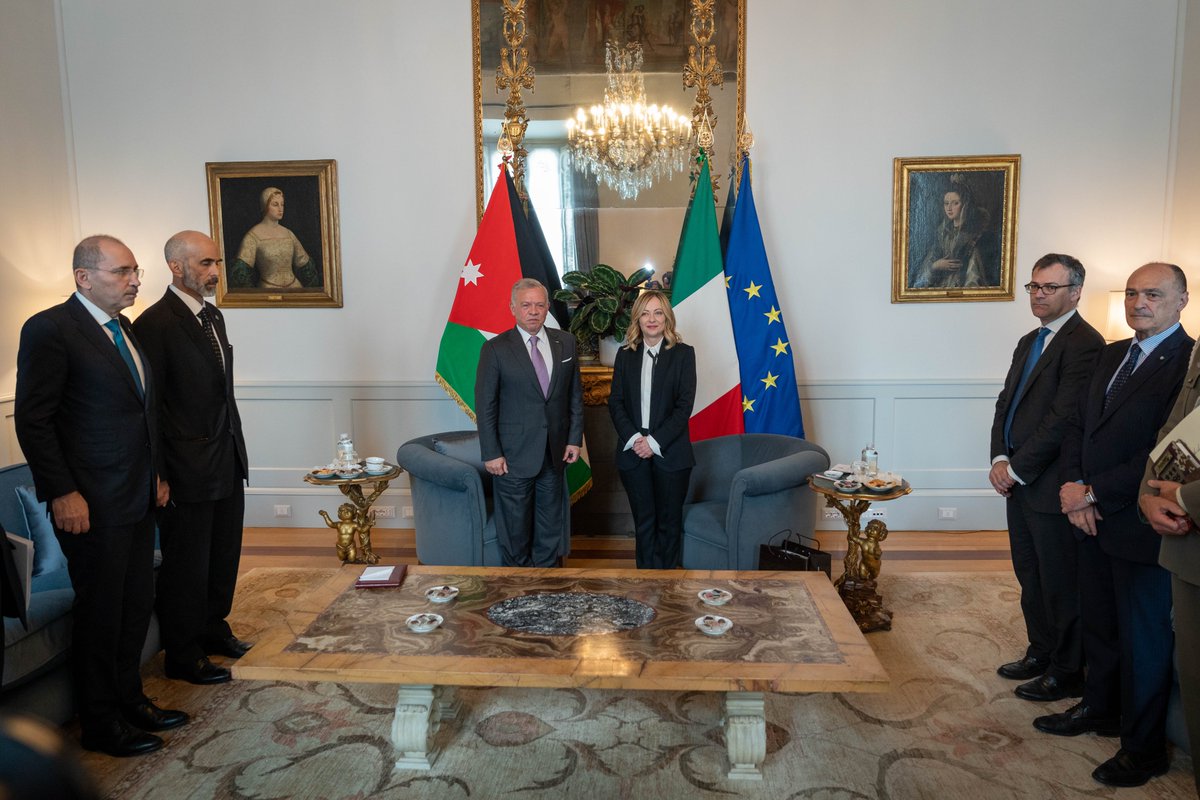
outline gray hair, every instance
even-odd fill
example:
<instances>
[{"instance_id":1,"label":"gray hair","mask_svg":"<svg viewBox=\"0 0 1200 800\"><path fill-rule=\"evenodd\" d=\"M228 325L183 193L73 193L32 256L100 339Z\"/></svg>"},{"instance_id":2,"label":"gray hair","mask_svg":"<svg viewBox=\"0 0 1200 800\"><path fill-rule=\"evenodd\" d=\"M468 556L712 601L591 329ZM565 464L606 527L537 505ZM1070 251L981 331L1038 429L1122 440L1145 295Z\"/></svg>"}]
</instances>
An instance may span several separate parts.
<instances>
[{"instance_id":1,"label":"gray hair","mask_svg":"<svg viewBox=\"0 0 1200 800\"><path fill-rule=\"evenodd\" d=\"M73 270L79 269L92 270L96 269L104 256L100 248L101 244L107 242L126 247L122 241L113 236L104 234L98 234L87 237L77 244L73 253L72 264Z\"/></svg>"},{"instance_id":2,"label":"gray hair","mask_svg":"<svg viewBox=\"0 0 1200 800\"><path fill-rule=\"evenodd\" d=\"M518 293L528 289L540 289L545 295L547 302L549 302L549 294L547 288L538 280L531 278L522 278L513 285L510 298L510 304L515 306Z\"/></svg>"},{"instance_id":3,"label":"gray hair","mask_svg":"<svg viewBox=\"0 0 1200 800\"><path fill-rule=\"evenodd\" d=\"M192 247L190 240L194 235L205 236L198 231L186 230L175 234L164 244L164 257L167 262L184 262L191 253Z\"/></svg>"},{"instance_id":4,"label":"gray hair","mask_svg":"<svg viewBox=\"0 0 1200 800\"><path fill-rule=\"evenodd\" d=\"M1079 260L1068 254L1048 253L1036 261L1032 268L1033 273L1057 264L1062 265L1069 275L1069 281L1071 285L1082 287L1085 277L1085 268Z\"/></svg>"}]
</instances>

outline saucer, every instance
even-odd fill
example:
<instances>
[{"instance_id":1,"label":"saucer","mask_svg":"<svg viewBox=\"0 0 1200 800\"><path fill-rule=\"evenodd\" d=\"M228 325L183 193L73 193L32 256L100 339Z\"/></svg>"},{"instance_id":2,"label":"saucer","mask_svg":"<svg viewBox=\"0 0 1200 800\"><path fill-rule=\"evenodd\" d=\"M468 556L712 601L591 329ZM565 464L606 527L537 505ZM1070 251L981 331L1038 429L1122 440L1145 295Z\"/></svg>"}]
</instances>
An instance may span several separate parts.
<instances>
[{"instance_id":1,"label":"saucer","mask_svg":"<svg viewBox=\"0 0 1200 800\"><path fill-rule=\"evenodd\" d=\"M855 479L844 479L840 480L834 481L833 486L839 491L845 493L854 493L859 491L862 487L861 482Z\"/></svg>"},{"instance_id":2,"label":"saucer","mask_svg":"<svg viewBox=\"0 0 1200 800\"><path fill-rule=\"evenodd\" d=\"M336 471L327 467L315 467L310 470L310 474L314 477L321 480L331 480L339 477Z\"/></svg>"},{"instance_id":3,"label":"saucer","mask_svg":"<svg viewBox=\"0 0 1200 800\"><path fill-rule=\"evenodd\" d=\"M410 630L416 633L427 633L437 628L443 621L442 615L431 613L422 613L410 616L406 620L406 624Z\"/></svg>"},{"instance_id":4,"label":"saucer","mask_svg":"<svg viewBox=\"0 0 1200 800\"><path fill-rule=\"evenodd\" d=\"M695 626L703 633L710 636L719 636L725 633L732 628L733 624L729 619L721 616L711 615L706 615L695 619Z\"/></svg>"},{"instance_id":5,"label":"saucer","mask_svg":"<svg viewBox=\"0 0 1200 800\"><path fill-rule=\"evenodd\" d=\"M367 469L364 470L365 474L370 475L381 475L386 474L391 471L391 466L385 466L384 468L379 470Z\"/></svg>"},{"instance_id":6,"label":"saucer","mask_svg":"<svg viewBox=\"0 0 1200 800\"><path fill-rule=\"evenodd\" d=\"M437 603L448 603L454 600L459 592L459 588L449 585L433 586L425 592L425 596L430 602Z\"/></svg>"},{"instance_id":7,"label":"saucer","mask_svg":"<svg viewBox=\"0 0 1200 800\"><path fill-rule=\"evenodd\" d=\"M706 604L712 606L721 606L727 603L733 596L730 592L717 588L709 588L698 592L699 599Z\"/></svg>"}]
</instances>

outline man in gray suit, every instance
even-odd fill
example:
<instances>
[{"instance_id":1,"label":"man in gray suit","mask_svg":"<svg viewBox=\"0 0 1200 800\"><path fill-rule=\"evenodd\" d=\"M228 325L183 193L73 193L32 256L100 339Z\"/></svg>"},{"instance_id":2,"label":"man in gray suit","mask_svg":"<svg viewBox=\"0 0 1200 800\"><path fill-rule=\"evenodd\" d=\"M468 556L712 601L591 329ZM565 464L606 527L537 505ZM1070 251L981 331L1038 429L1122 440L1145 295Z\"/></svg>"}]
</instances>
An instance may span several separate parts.
<instances>
[{"instance_id":1,"label":"man in gray suit","mask_svg":"<svg viewBox=\"0 0 1200 800\"><path fill-rule=\"evenodd\" d=\"M1200 763L1200 530L1196 527L1200 516L1200 479L1184 483L1156 479L1152 464L1147 464L1138 504L1153 529L1162 536L1158 562L1172 574L1171 582L1177 667L1193 762ZM1192 352L1180 392L1170 415L1158 436L1159 441L1200 404L1200 347L1195 347ZM1196 774L1197 789L1200 793L1200 770Z\"/></svg>"},{"instance_id":2,"label":"man in gray suit","mask_svg":"<svg viewBox=\"0 0 1200 800\"><path fill-rule=\"evenodd\" d=\"M1001 677L1025 681L1014 692L1025 700L1050 701L1081 696L1083 687L1075 543L1071 525L1062 513L1058 493L1061 482L1060 450L1068 427L1067 422L1089 380L1104 340L1076 311L1086 273L1082 264L1070 255L1050 253L1034 263L1031 282L1026 284L1032 311L1041 324L1018 342L1004 386L997 402L992 433L990 483L1006 499L1012 563L1021 588L1021 603L1029 644L1022 659L998 667Z\"/></svg>"},{"instance_id":3,"label":"man in gray suit","mask_svg":"<svg viewBox=\"0 0 1200 800\"><path fill-rule=\"evenodd\" d=\"M517 326L489 340L482 348L476 379L475 403L482 460L493 478L497 535L505 566L555 566L568 549L568 522L564 473L566 465L578 461L583 437L582 389L574 335L545 327L549 304L548 292L540 282L525 278L513 285L510 308Z\"/></svg>"}]
</instances>

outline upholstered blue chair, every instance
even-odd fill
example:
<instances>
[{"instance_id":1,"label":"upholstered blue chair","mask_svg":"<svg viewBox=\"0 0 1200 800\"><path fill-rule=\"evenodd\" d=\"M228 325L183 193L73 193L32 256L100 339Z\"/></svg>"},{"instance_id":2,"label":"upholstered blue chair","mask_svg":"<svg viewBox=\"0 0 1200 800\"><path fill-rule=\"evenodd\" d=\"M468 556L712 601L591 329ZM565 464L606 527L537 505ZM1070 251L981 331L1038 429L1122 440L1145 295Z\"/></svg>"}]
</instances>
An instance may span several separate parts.
<instances>
[{"instance_id":1,"label":"upholstered blue chair","mask_svg":"<svg viewBox=\"0 0 1200 800\"><path fill-rule=\"evenodd\" d=\"M818 497L807 485L808 475L826 470L831 463L824 449L804 439L774 434L742 434L704 440L693 444L696 461L683 510L682 566L686 569L725 570L752 570L758 567L759 546L784 529L810 536L814 533Z\"/></svg>"}]
</instances>

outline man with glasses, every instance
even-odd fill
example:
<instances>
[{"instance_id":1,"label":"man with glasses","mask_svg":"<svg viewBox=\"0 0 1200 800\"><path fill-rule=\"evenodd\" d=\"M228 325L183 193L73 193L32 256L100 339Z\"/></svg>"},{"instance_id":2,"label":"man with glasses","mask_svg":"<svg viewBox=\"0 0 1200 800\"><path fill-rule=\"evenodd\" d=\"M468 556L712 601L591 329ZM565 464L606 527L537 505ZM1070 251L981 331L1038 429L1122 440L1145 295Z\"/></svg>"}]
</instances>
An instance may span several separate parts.
<instances>
[{"instance_id":1,"label":"man with glasses","mask_svg":"<svg viewBox=\"0 0 1200 800\"><path fill-rule=\"evenodd\" d=\"M1076 312L1086 274L1082 263L1069 255L1050 253L1034 263L1031 282L1026 285L1032 311L1042 324L1019 340L996 409L991 435L992 466L988 478L997 492L1007 498L1007 516L1013 567L1021 587L1021 604L1029 645L1022 659L998 667L1001 677L1025 681L1014 692L1025 700L1048 701L1081 696L1083 687L1075 545L1071 524L1062 513L1059 498L1061 479L1060 451L1070 415L1074 412L1104 342L1100 334Z\"/></svg>"},{"instance_id":2,"label":"man with glasses","mask_svg":"<svg viewBox=\"0 0 1200 800\"><path fill-rule=\"evenodd\" d=\"M158 482L154 380L122 309L134 304L142 273L128 247L112 236L92 236L79 243L72 258L76 291L66 302L33 315L22 328L17 363L14 429L31 470L38 498L49 504L55 534L65 554L74 592L71 659L84 748L127 757L158 750L164 742L152 733L185 725L188 715L159 708L144 695L138 666L154 603L153 570L154 508L167 502L166 487Z\"/></svg>"}]
</instances>

